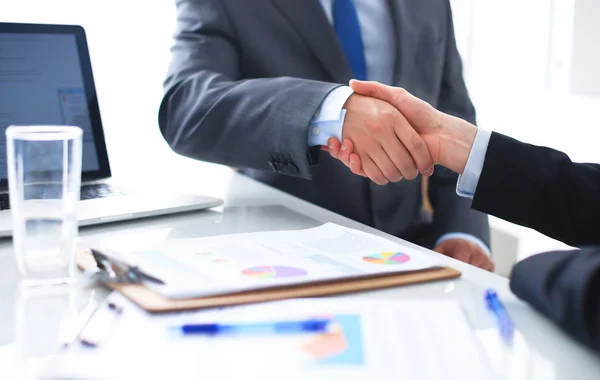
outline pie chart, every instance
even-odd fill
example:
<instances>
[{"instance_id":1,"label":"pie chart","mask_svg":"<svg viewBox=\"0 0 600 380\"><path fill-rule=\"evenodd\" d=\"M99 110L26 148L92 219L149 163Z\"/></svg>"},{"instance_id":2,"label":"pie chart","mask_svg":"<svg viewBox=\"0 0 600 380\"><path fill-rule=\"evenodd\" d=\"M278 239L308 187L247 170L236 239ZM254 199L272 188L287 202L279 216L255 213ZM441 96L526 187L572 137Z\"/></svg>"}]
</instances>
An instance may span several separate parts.
<instances>
[{"instance_id":1,"label":"pie chart","mask_svg":"<svg viewBox=\"0 0 600 380\"><path fill-rule=\"evenodd\" d=\"M405 263L410 260L410 256L404 253L398 252L383 252L379 253L373 254L363 257L363 261L373 264L386 265L396 265Z\"/></svg>"},{"instance_id":2,"label":"pie chart","mask_svg":"<svg viewBox=\"0 0 600 380\"><path fill-rule=\"evenodd\" d=\"M244 275L248 277L259 278L283 278L304 276L308 274L308 271L300 268L285 266L254 266L246 269L241 272Z\"/></svg>"}]
</instances>

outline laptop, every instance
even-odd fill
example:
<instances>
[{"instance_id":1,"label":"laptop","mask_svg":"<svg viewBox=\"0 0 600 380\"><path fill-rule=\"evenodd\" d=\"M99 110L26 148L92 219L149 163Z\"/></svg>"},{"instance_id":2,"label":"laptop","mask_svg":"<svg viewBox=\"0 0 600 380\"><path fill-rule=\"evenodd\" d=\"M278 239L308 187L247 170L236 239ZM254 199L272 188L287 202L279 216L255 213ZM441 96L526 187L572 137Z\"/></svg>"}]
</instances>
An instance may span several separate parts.
<instances>
[{"instance_id":1,"label":"laptop","mask_svg":"<svg viewBox=\"0 0 600 380\"><path fill-rule=\"evenodd\" d=\"M84 28L79 26L0 23L0 237L12 236L12 220L8 191L5 130L10 125L76 125L83 129L83 153L81 199L78 212L80 226L89 225L210 208L223 204L220 199L190 194L168 195L157 195L143 190L119 188L111 178L111 173Z\"/></svg>"}]
</instances>

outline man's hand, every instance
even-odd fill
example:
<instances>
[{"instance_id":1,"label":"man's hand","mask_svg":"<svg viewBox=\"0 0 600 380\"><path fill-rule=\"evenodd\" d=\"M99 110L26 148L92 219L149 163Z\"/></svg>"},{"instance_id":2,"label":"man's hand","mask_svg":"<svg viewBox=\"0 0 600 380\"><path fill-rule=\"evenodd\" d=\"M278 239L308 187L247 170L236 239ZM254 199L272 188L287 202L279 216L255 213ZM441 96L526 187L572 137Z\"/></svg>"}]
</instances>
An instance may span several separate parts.
<instances>
[{"instance_id":1,"label":"man's hand","mask_svg":"<svg viewBox=\"0 0 600 380\"><path fill-rule=\"evenodd\" d=\"M358 93L379 99L389 103L402 113L418 134L422 137L435 164L440 164L458 173L463 173L478 128L463 120L440 112L427 103L415 97L402 88L396 88L383 85L376 82L369 82L351 81L351 87ZM333 157L338 158L353 170L354 174L365 175L372 179L370 174L363 170L363 157L359 155L350 155L346 140L342 146L336 139L329 141L329 151ZM348 137L353 143L353 150L357 150L360 145L360 141ZM354 169L349 161L354 158Z\"/></svg>"},{"instance_id":2,"label":"man's hand","mask_svg":"<svg viewBox=\"0 0 600 380\"><path fill-rule=\"evenodd\" d=\"M433 160L424 141L406 120L398 110L384 101L353 93L344 106L346 114L343 130L343 138L356 142L354 151L361 160L361 165L366 175L378 184L383 185L390 181L395 182L399 181L403 178L410 179L416 178L419 172L429 177L433 172ZM331 152L335 158L339 158L339 149Z\"/></svg>"},{"instance_id":3,"label":"man's hand","mask_svg":"<svg viewBox=\"0 0 600 380\"><path fill-rule=\"evenodd\" d=\"M434 248L434 251L483 269L488 271L493 272L495 267L494 263L488 255L476 244L470 241L462 239L449 239L444 241Z\"/></svg>"}]
</instances>

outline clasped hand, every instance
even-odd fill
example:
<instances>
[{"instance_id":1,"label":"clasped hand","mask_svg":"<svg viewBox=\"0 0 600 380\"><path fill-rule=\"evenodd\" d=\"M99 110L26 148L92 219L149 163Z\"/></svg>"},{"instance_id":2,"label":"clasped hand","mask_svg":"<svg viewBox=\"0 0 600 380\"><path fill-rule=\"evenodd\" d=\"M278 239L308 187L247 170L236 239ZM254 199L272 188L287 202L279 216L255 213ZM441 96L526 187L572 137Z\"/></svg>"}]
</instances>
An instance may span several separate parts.
<instances>
[{"instance_id":1,"label":"clasped hand","mask_svg":"<svg viewBox=\"0 0 600 380\"><path fill-rule=\"evenodd\" d=\"M426 176L430 176L434 170L434 163L424 140L411 125L400 111L388 102L371 96L364 96L357 92L351 96L345 104L346 114L343 130L343 139L355 142L354 152L361 160L361 174L369 178L376 183L381 185L406 179L411 180L416 178L419 172ZM339 141L333 139L330 152L335 158L339 158Z\"/></svg>"},{"instance_id":2,"label":"clasped hand","mask_svg":"<svg viewBox=\"0 0 600 380\"><path fill-rule=\"evenodd\" d=\"M419 172L425 176L431 176L434 171L434 164L440 164L439 130L443 122L444 114L436 110L427 103L413 96L403 89L390 87L374 82L364 82L352 80L350 84L355 92L348 100L344 107L347 111L342 134L343 144L335 138L331 138L323 149L331 154L334 158L339 159L356 174L366 177L380 185L399 181L403 179L411 180L416 178Z\"/></svg>"}]
</instances>

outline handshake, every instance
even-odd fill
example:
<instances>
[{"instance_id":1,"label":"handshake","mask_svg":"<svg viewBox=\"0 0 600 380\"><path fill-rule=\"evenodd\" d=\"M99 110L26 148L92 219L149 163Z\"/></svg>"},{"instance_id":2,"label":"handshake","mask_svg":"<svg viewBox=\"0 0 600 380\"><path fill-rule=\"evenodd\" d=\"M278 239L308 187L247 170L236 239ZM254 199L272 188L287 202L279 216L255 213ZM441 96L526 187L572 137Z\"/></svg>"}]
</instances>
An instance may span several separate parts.
<instances>
[{"instance_id":1,"label":"handshake","mask_svg":"<svg viewBox=\"0 0 600 380\"><path fill-rule=\"evenodd\" d=\"M375 82L364 82L352 80L350 85L355 92L347 101L344 107L347 111L343 129L343 144L335 138L329 139L328 146L321 149L329 152L333 157L342 161L354 173L368 178L380 185L399 181L403 179L412 180L420 173L424 176L432 176L436 164L444 166L460 174L464 171L478 129L464 120L442 113L427 103L415 97L403 89L386 86Z\"/></svg>"},{"instance_id":2,"label":"handshake","mask_svg":"<svg viewBox=\"0 0 600 380\"><path fill-rule=\"evenodd\" d=\"M425 176L432 176L436 164L444 166L460 174L464 172L477 132L477 127L463 120L440 112L427 103L415 97L403 89L390 87L374 82L351 81L350 85L355 92L345 103L346 114L342 134L343 144L335 138L330 138L327 147L321 147L350 168L353 173L366 177L380 185L405 179L412 180L420 173ZM493 272L494 264L490 257L478 245L464 239L447 239L433 248L435 251Z\"/></svg>"}]
</instances>

